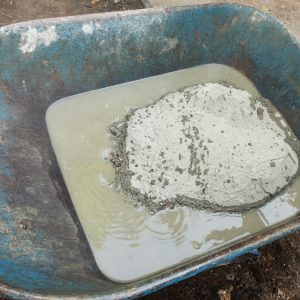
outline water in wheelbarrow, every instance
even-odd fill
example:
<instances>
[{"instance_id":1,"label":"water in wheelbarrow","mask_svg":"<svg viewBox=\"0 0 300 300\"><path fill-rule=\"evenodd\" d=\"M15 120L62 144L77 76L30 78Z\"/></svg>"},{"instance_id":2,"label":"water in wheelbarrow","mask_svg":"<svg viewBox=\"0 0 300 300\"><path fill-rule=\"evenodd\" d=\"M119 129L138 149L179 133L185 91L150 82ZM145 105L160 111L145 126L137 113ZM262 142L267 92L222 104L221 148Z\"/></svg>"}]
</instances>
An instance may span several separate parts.
<instances>
[{"instance_id":1,"label":"water in wheelbarrow","mask_svg":"<svg viewBox=\"0 0 300 300\"><path fill-rule=\"evenodd\" d=\"M226 83L247 91L255 97L261 96L256 88L243 74L232 68L223 65L211 64L192 68L69 97L55 103L48 109L46 119L49 132L56 156L75 208L87 237L99 268L110 279L121 282L136 280L198 256L207 254L223 246L264 230L265 228L287 220L300 211L300 178L298 177L285 189L270 201L259 207L243 211L216 211L177 205L154 212L143 206L137 207L131 204L121 187L116 188L114 166L108 159L118 142L112 137L109 128L121 120L135 108L147 105L167 94L184 88L202 83Z\"/></svg>"}]
</instances>

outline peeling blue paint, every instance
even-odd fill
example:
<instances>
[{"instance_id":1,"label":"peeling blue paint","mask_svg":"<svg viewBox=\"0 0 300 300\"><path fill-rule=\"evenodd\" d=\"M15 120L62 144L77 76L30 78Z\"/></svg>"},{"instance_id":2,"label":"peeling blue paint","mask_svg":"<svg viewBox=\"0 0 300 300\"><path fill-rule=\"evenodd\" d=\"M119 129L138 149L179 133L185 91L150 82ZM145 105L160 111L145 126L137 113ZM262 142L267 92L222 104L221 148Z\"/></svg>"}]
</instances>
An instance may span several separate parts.
<instances>
[{"instance_id":1,"label":"peeling blue paint","mask_svg":"<svg viewBox=\"0 0 300 300\"><path fill-rule=\"evenodd\" d=\"M10 119L10 115L9 113L10 109L6 102L5 101L4 93L0 90L0 122L3 121L8 121Z\"/></svg>"},{"instance_id":2,"label":"peeling blue paint","mask_svg":"<svg viewBox=\"0 0 300 300\"><path fill-rule=\"evenodd\" d=\"M11 177L15 175L14 174L13 170L6 161L0 160L0 174L1 174L7 177ZM0 148L1 150L1 146Z\"/></svg>"},{"instance_id":3,"label":"peeling blue paint","mask_svg":"<svg viewBox=\"0 0 300 300\"><path fill-rule=\"evenodd\" d=\"M67 280L63 280L60 278L52 276L52 272L51 268L43 267L36 271L34 266L22 265L17 264L14 260L10 259L0 259L0 276L7 279L14 286L18 286L21 281L26 285L29 290L34 290L39 291L44 289L45 281L49 286L49 290L52 290L53 294L59 287L63 287L64 291L68 292L72 292L75 287L75 283ZM62 289L59 289L60 292Z\"/></svg>"}]
</instances>

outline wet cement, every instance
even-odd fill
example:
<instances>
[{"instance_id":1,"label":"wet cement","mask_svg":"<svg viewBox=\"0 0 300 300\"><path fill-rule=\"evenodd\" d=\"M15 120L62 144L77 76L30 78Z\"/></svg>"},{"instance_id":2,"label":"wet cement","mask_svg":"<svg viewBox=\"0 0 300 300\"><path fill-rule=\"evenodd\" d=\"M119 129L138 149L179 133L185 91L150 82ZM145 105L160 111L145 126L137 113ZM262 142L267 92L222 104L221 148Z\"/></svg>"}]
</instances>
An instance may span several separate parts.
<instances>
[{"instance_id":1,"label":"wet cement","mask_svg":"<svg viewBox=\"0 0 300 300\"><path fill-rule=\"evenodd\" d=\"M209 84L193 86L168 94L151 104L131 111L121 122L117 122L109 128L117 143L117 147L111 152L110 159L114 165L116 177L116 186L121 186L133 205L147 207L152 214L166 208L173 208L177 205L200 209L208 209L215 211L239 212L261 206L284 189L287 185L291 183L299 171L298 161L300 144L290 128L279 112L269 100L259 97L252 97L248 92L223 84Z\"/></svg>"},{"instance_id":2,"label":"wet cement","mask_svg":"<svg viewBox=\"0 0 300 300\"><path fill-rule=\"evenodd\" d=\"M65 98L51 105L46 113L47 124L53 148L73 203L100 270L111 280L122 282L136 280L195 258L206 255L262 231L279 223L295 217L300 211L300 180L299 176L283 191L261 207L240 213L214 212L177 206L172 209L166 208L153 215L149 214L149 210L143 206L138 208L130 204L130 198L113 185L115 178L113 164L107 159L112 149L116 147L115 139L108 130L112 123L125 117L130 110L150 104L171 92L201 83L212 82L221 82L225 79L239 88L248 91L255 97L260 97L259 93L251 81L235 69L223 65L209 64L157 76Z\"/></svg>"}]
</instances>

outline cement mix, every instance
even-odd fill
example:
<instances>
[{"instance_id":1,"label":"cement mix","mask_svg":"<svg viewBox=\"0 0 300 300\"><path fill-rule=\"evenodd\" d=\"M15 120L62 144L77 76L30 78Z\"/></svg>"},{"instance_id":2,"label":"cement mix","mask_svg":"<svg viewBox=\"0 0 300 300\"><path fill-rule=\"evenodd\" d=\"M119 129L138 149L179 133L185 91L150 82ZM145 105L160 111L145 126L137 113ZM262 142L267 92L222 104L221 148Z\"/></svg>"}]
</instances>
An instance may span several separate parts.
<instances>
[{"instance_id":1,"label":"cement mix","mask_svg":"<svg viewBox=\"0 0 300 300\"><path fill-rule=\"evenodd\" d=\"M134 205L144 205L153 213L165 208L180 205L201 209L206 208L215 211L240 211L261 205L281 191L291 182L298 172L299 141L294 135L284 119L269 100L253 97L246 91L215 83L194 86L166 95L151 105L131 111L123 121L114 124L110 129L117 142L117 147L111 153L111 159L115 167L116 183L129 197Z\"/></svg>"}]
</instances>

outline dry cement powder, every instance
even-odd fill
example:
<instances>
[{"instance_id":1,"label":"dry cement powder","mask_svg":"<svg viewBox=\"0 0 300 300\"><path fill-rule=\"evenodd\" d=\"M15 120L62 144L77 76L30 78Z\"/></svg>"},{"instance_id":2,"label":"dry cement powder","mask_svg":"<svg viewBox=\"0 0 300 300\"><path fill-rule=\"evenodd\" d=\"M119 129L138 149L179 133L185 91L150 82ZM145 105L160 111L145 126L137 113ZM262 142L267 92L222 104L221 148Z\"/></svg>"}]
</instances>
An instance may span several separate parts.
<instances>
[{"instance_id":1,"label":"dry cement powder","mask_svg":"<svg viewBox=\"0 0 300 300\"><path fill-rule=\"evenodd\" d=\"M246 91L215 83L193 86L168 94L149 106L137 109L128 114L124 121L115 124L110 128L117 141L117 148L111 153L118 185L131 197L133 202L145 205L153 212L176 205L183 205L198 208L208 208L215 210L240 211L263 203L290 183L298 171L299 142L279 112L265 99L255 99Z\"/></svg>"}]
</instances>

